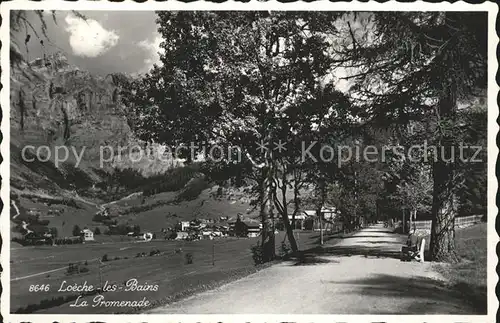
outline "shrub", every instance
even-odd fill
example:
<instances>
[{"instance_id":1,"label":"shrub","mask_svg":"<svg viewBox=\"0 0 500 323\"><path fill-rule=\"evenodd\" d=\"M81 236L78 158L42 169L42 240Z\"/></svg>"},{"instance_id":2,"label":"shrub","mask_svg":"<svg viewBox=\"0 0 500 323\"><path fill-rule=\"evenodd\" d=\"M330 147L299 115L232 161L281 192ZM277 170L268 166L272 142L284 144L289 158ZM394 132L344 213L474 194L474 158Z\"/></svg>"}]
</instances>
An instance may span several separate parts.
<instances>
[{"instance_id":1,"label":"shrub","mask_svg":"<svg viewBox=\"0 0 500 323\"><path fill-rule=\"evenodd\" d=\"M58 232L57 228L53 227L52 227L48 230L50 230L50 233L54 239L58 236Z\"/></svg>"},{"instance_id":2,"label":"shrub","mask_svg":"<svg viewBox=\"0 0 500 323\"><path fill-rule=\"evenodd\" d=\"M65 204L64 205L76 208L79 208L75 200L71 199L62 199L61 202L61 204Z\"/></svg>"},{"instance_id":3,"label":"shrub","mask_svg":"<svg viewBox=\"0 0 500 323\"><path fill-rule=\"evenodd\" d=\"M288 246L285 242L286 241L282 241L281 243L280 250L280 257L283 258L287 256L290 252L291 249Z\"/></svg>"},{"instance_id":4,"label":"shrub","mask_svg":"<svg viewBox=\"0 0 500 323\"><path fill-rule=\"evenodd\" d=\"M257 244L251 247L252 257L254 261L254 264L257 265L264 263L264 255L263 248L260 242L257 243Z\"/></svg>"},{"instance_id":5,"label":"shrub","mask_svg":"<svg viewBox=\"0 0 500 323\"><path fill-rule=\"evenodd\" d=\"M72 232L73 236L79 236L81 232L81 230L79 226L77 225L76 224L73 228Z\"/></svg>"},{"instance_id":6,"label":"shrub","mask_svg":"<svg viewBox=\"0 0 500 323\"><path fill-rule=\"evenodd\" d=\"M96 235L100 235L101 233L100 229L98 228L100 227L96 227L94 231L95 236Z\"/></svg>"},{"instance_id":7,"label":"shrub","mask_svg":"<svg viewBox=\"0 0 500 323\"><path fill-rule=\"evenodd\" d=\"M79 265L77 264L69 263L68 266L66 273L67 275L71 275L79 272Z\"/></svg>"},{"instance_id":8,"label":"shrub","mask_svg":"<svg viewBox=\"0 0 500 323\"><path fill-rule=\"evenodd\" d=\"M192 264L193 262L193 255L191 253L187 253L185 256L186 262L186 264Z\"/></svg>"},{"instance_id":9,"label":"shrub","mask_svg":"<svg viewBox=\"0 0 500 323\"><path fill-rule=\"evenodd\" d=\"M160 254L160 250L156 249L156 250L154 249L152 250L151 250L149 255L152 256L159 254Z\"/></svg>"},{"instance_id":10,"label":"shrub","mask_svg":"<svg viewBox=\"0 0 500 323\"><path fill-rule=\"evenodd\" d=\"M74 265L71 263L68 264L67 272L66 270L67 274L71 274L72 273L74 269Z\"/></svg>"},{"instance_id":11,"label":"shrub","mask_svg":"<svg viewBox=\"0 0 500 323\"><path fill-rule=\"evenodd\" d=\"M108 256L106 253L105 255L103 255L101 260L102 262L106 262L109 261Z\"/></svg>"},{"instance_id":12,"label":"shrub","mask_svg":"<svg viewBox=\"0 0 500 323\"><path fill-rule=\"evenodd\" d=\"M81 267L79 270L80 274L81 273L89 272L89 269L86 267Z\"/></svg>"}]
</instances>

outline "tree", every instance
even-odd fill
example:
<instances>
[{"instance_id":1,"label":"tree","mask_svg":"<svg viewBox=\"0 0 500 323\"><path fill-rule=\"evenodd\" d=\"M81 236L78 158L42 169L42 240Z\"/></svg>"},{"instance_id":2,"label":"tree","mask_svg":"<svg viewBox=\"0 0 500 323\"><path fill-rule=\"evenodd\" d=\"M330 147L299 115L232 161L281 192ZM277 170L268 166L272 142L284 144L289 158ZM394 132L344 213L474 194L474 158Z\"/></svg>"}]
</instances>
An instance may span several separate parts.
<instances>
[{"instance_id":1,"label":"tree","mask_svg":"<svg viewBox=\"0 0 500 323\"><path fill-rule=\"evenodd\" d=\"M100 235L101 233L101 232L99 227L96 227L94 231L95 236L96 235Z\"/></svg>"},{"instance_id":2,"label":"tree","mask_svg":"<svg viewBox=\"0 0 500 323\"><path fill-rule=\"evenodd\" d=\"M58 232L57 228L53 227L52 226L49 230L50 234L51 234L52 238L57 238L58 234Z\"/></svg>"},{"instance_id":3,"label":"tree","mask_svg":"<svg viewBox=\"0 0 500 323\"><path fill-rule=\"evenodd\" d=\"M140 137L177 147L181 145L189 146L191 142L208 142L223 148L224 153L210 166L220 174L227 169L238 169L233 174L251 179L263 226L262 241L271 245L269 259L274 258L274 231L272 227L274 210L277 209L284 224L293 252L297 248L286 210L287 202L284 206L276 193L277 184L286 185L288 173L283 164L278 163L279 156L272 148L264 150L262 144L273 145L280 139L287 140L286 135L296 136L295 125L308 118L300 108L307 104L313 113L319 114L311 104L318 103L324 77L329 74L332 61L328 51L330 44L328 36L336 32L334 24L339 13L301 12L162 12L158 13L159 31L163 39L161 46L165 51L161 56L162 66L155 66L130 95L136 116L136 130ZM188 162L194 160L193 151L204 153L202 148L198 147L191 151L182 151ZM321 105L323 113L331 106ZM234 166L234 158L242 159Z\"/></svg>"},{"instance_id":4,"label":"tree","mask_svg":"<svg viewBox=\"0 0 500 323\"><path fill-rule=\"evenodd\" d=\"M358 19L364 27L356 34L349 23L345 23L346 37L344 43L339 47L338 54L346 59L345 67L350 68L352 73L345 78L356 82L351 91L362 105L369 107L366 119L375 122L389 122L407 124L409 120L424 120L434 124L433 141L441 155L432 161L433 199L432 203L431 258L440 261L456 261L454 237L454 221L457 210L457 191L460 186L462 172L453 164L440 157L454 155L453 147L458 144L456 133L458 104L466 102L475 97L483 95L486 88L487 36L487 21L485 13L473 12L379 12L370 14L353 14L354 19Z\"/></svg>"},{"instance_id":5,"label":"tree","mask_svg":"<svg viewBox=\"0 0 500 323\"><path fill-rule=\"evenodd\" d=\"M462 164L463 170L466 174L463 184L458 192L459 205L459 215L466 216L476 214L487 215L487 133L487 110L483 101L473 105L472 109L468 111L462 111L459 116L464 126L464 133L463 144L470 147L472 146L477 147L474 149L469 149L466 153L468 158L475 154L478 146L481 148L473 162L467 162Z\"/></svg>"},{"instance_id":6,"label":"tree","mask_svg":"<svg viewBox=\"0 0 500 323\"><path fill-rule=\"evenodd\" d=\"M305 198L313 205L321 222L321 211L326 200L326 188L329 182L334 181L338 168L334 150L335 142L346 136L352 126L352 122L347 116L351 111L351 106L346 96L329 85L325 85L317 91L310 93L310 97L302 98L300 104L290 107L285 117L281 119L277 131L279 138L289 138L285 152L276 152L275 163L278 171L275 188L279 191L273 190L274 202L287 230L288 236L292 250L297 251L292 231L295 226L295 217L303 206L302 190L312 190L316 193L313 203L310 195ZM288 205L292 205L292 224L284 220L289 218ZM289 189L294 193L291 199L286 196Z\"/></svg>"},{"instance_id":7,"label":"tree","mask_svg":"<svg viewBox=\"0 0 500 323\"><path fill-rule=\"evenodd\" d=\"M432 201L432 181L430 175L430 170L422 167L418 173L413 175L408 179L401 182L397 187L397 193L395 197L403 208L403 210L410 210L409 220L411 229L412 225L412 221L416 219L417 212L421 211L425 212L429 212ZM405 228L406 223L403 223L403 228Z\"/></svg>"},{"instance_id":8,"label":"tree","mask_svg":"<svg viewBox=\"0 0 500 323\"><path fill-rule=\"evenodd\" d=\"M246 237L248 233L248 228L246 224L241 220L241 216L238 214L235 224L234 228L235 232L235 235L238 237Z\"/></svg>"},{"instance_id":9,"label":"tree","mask_svg":"<svg viewBox=\"0 0 500 323\"><path fill-rule=\"evenodd\" d=\"M23 62L30 60L28 48L28 44L31 40L33 34L37 40L38 39L43 49L46 43L52 46L56 46L51 41L48 35L47 24L45 18L44 10L13 10L10 14L10 37L11 41L10 46L10 62L11 66L18 65ZM23 32L24 42L26 53L23 54L21 49L21 44L18 38ZM86 20L86 16L77 11L72 11L73 15L81 19ZM55 10L51 10L51 18L57 25L57 16ZM32 22L33 17L39 20L40 24L40 28L36 28Z\"/></svg>"},{"instance_id":10,"label":"tree","mask_svg":"<svg viewBox=\"0 0 500 323\"><path fill-rule=\"evenodd\" d=\"M75 236L79 236L81 235L81 231L82 231L78 225L74 225L73 229L72 230L72 235Z\"/></svg>"}]
</instances>

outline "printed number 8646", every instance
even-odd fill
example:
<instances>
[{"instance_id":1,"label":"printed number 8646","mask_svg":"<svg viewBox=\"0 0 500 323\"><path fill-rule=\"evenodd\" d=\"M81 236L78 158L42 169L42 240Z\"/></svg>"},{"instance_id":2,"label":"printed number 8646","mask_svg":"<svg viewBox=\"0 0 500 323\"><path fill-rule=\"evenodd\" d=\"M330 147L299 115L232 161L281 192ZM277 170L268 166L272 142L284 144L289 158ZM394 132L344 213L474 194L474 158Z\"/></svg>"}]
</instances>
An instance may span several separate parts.
<instances>
[{"instance_id":1,"label":"printed number 8646","mask_svg":"<svg viewBox=\"0 0 500 323\"><path fill-rule=\"evenodd\" d=\"M44 284L40 285L36 284L37 285L30 285L29 288L29 292L48 292L50 289L50 284Z\"/></svg>"}]
</instances>

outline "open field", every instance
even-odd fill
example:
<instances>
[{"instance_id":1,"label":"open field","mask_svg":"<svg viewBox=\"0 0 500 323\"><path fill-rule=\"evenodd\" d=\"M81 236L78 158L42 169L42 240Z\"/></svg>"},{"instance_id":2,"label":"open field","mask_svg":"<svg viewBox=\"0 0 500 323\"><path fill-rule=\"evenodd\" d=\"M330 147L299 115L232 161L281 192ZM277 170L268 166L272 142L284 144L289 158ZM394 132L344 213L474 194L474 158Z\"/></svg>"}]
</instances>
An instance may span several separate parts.
<instances>
[{"instance_id":1,"label":"open field","mask_svg":"<svg viewBox=\"0 0 500 323\"><path fill-rule=\"evenodd\" d=\"M190 242L182 241L123 242L103 244L89 244L52 247L44 246L16 248L11 251L11 312L30 304L39 304L42 300L62 296L79 294L74 292L57 292L64 279L69 284L77 283L82 284L86 281L88 285L100 286L100 281L122 285L128 280L134 278L141 284L158 284L158 290L145 292L127 292L123 290L104 293L105 298L111 300L140 300L143 296L152 302L165 303L184 295L213 287L256 271L250 249L260 238L229 238L217 240L206 240ZM82 297L91 305L87 307L70 307L69 303L36 312L43 313L114 313L122 311L126 308L91 307L93 296ZM88 272L69 276L65 274L68 263L84 262L88 263ZM301 249L311 247L317 240L318 233L300 232L299 241ZM50 284L50 292L28 292L31 284ZM122 259L104 262L99 277L99 261L105 253L110 260L118 256ZM156 256L136 257L137 253L148 253L154 249L160 250L161 254ZM184 256L188 253L193 254L193 264L187 264ZM280 233L276 238L277 252L285 233ZM212 251L214 251L214 265L212 265ZM183 249L179 254L174 251L179 248Z\"/></svg>"}]
</instances>

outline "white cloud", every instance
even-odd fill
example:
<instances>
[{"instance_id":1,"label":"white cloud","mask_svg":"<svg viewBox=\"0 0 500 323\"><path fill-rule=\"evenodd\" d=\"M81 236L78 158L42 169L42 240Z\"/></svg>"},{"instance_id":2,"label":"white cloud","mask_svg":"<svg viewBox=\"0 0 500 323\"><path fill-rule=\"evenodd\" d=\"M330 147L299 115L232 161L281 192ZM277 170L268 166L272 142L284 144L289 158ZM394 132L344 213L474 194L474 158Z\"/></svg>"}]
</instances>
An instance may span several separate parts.
<instances>
[{"instance_id":1,"label":"white cloud","mask_svg":"<svg viewBox=\"0 0 500 323\"><path fill-rule=\"evenodd\" d=\"M103 28L101 24L95 20L87 18L86 20L77 17L72 14L68 14L65 19L68 26L66 28L70 35L69 41L74 54L78 56L87 57L96 57L102 55L117 44L119 37L114 31L109 31Z\"/></svg>"},{"instance_id":2,"label":"white cloud","mask_svg":"<svg viewBox=\"0 0 500 323\"><path fill-rule=\"evenodd\" d=\"M145 66L144 67L144 71L148 71L152 68L153 64L160 64L160 57L159 53L164 51L160 46L162 41L162 37L156 32L153 40L148 39L138 42L138 46L142 48L148 54L144 61Z\"/></svg>"}]
</instances>

